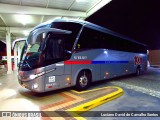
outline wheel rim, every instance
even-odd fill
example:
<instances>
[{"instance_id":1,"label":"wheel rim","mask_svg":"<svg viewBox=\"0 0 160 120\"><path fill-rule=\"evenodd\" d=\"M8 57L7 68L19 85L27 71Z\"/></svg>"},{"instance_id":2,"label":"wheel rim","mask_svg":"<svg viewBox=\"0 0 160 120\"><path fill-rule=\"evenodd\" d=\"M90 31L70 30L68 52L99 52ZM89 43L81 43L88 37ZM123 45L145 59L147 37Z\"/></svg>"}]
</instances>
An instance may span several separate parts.
<instances>
[{"instance_id":1,"label":"wheel rim","mask_svg":"<svg viewBox=\"0 0 160 120\"><path fill-rule=\"evenodd\" d=\"M83 87L87 86L88 82L88 78L84 75L85 76L81 76L79 80L79 83L81 87Z\"/></svg>"}]
</instances>

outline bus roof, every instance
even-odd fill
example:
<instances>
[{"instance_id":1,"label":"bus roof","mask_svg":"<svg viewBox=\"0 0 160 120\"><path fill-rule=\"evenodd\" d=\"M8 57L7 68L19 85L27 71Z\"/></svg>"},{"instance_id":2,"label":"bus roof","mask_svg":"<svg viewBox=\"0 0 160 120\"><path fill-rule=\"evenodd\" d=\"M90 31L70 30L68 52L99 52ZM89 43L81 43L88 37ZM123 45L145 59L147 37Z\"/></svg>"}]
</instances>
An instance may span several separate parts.
<instances>
[{"instance_id":1,"label":"bus roof","mask_svg":"<svg viewBox=\"0 0 160 120\"><path fill-rule=\"evenodd\" d=\"M128 40L136 43L139 44L146 46L146 45L135 40L121 34L113 31L111 30L100 26L89 22L87 21L75 19L64 19L56 18L58 19L54 19L40 24L33 28L33 30L41 27L49 25L47 26L49 26L54 22L69 22L78 23L82 25L86 25L85 26L99 31L110 34L114 36L115 36Z\"/></svg>"}]
</instances>

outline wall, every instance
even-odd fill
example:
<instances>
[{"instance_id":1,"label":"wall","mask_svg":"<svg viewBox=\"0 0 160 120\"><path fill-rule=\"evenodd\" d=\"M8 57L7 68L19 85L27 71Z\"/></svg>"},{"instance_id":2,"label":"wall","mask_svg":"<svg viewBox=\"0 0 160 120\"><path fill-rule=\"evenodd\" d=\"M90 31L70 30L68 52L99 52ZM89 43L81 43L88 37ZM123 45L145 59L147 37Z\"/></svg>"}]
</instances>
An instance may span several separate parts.
<instances>
[{"instance_id":1,"label":"wall","mask_svg":"<svg viewBox=\"0 0 160 120\"><path fill-rule=\"evenodd\" d=\"M149 59L150 65L160 65L160 50L149 50Z\"/></svg>"}]
</instances>

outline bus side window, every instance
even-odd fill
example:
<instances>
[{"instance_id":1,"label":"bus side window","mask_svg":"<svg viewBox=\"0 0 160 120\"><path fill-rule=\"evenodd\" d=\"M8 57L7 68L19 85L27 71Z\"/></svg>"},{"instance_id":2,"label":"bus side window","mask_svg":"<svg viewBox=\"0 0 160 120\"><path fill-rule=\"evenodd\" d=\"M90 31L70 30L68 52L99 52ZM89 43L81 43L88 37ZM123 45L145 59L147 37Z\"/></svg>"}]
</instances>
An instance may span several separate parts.
<instances>
[{"instance_id":1,"label":"bus side window","mask_svg":"<svg viewBox=\"0 0 160 120\"><path fill-rule=\"evenodd\" d=\"M76 49L89 49L96 48L100 48L100 38L101 40L100 35L98 32L98 31L85 27L84 28L81 34L77 44L76 47Z\"/></svg>"},{"instance_id":2,"label":"bus side window","mask_svg":"<svg viewBox=\"0 0 160 120\"><path fill-rule=\"evenodd\" d=\"M63 58L64 49L63 48L63 41L60 37L55 35L49 34L49 36L46 42L46 60L57 59Z\"/></svg>"}]
</instances>

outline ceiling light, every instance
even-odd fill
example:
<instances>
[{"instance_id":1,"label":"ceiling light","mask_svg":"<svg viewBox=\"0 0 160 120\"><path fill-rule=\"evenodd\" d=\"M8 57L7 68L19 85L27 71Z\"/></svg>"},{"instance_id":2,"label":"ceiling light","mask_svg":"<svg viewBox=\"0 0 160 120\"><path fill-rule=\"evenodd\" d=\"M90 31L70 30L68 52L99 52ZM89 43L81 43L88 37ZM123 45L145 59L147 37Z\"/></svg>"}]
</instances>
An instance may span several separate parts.
<instances>
[{"instance_id":1,"label":"ceiling light","mask_svg":"<svg viewBox=\"0 0 160 120\"><path fill-rule=\"evenodd\" d=\"M33 18L29 15L25 15L21 14L19 15L15 15L15 17L16 21L17 21L25 26L27 24L29 24L33 22Z\"/></svg>"},{"instance_id":2,"label":"ceiling light","mask_svg":"<svg viewBox=\"0 0 160 120\"><path fill-rule=\"evenodd\" d=\"M29 34L29 32L25 30L24 29L23 34L26 36L30 35Z\"/></svg>"},{"instance_id":3,"label":"ceiling light","mask_svg":"<svg viewBox=\"0 0 160 120\"><path fill-rule=\"evenodd\" d=\"M63 17L58 16L60 17L56 17L53 19L61 19Z\"/></svg>"}]
</instances>

